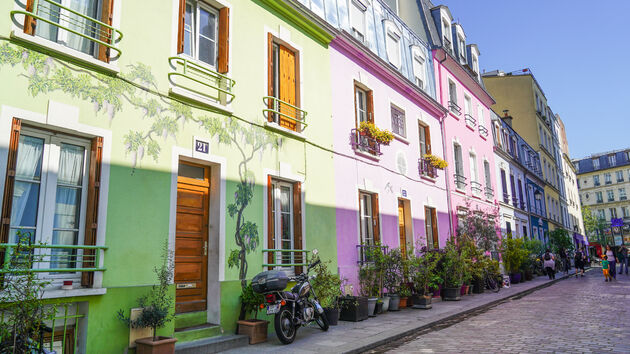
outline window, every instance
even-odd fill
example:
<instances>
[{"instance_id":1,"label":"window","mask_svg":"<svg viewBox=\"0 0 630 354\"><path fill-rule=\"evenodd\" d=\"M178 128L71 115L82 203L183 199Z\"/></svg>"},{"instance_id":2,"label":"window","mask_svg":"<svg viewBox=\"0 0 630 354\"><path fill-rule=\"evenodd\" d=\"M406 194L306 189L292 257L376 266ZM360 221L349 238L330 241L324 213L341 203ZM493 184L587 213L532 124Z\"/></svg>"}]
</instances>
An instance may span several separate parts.
<instances>
[{"instance_id":1,"label":"window","mask_svg":"<svg viewBox=\"0 0 630 354\"><path fill-rule=\"evenodd\" d=\"M449 80L448 84L449 94L449 106L450 110L460 116L461 112L461 111L457 103L457 90L456 85L453 81Z\"/></svg>"},{"instance_id":2,"label":"window","mask_svg":"<svg viewBox=\"0 0 630 354\"><path fill-rule=\"evenodd\" d=\"M21 122L15 118L10 145L9 154L15 154L14 166L8 166L7 180L5 184L5 198L11 198L12 202L10 207L3 211L2 218L9 219L9 224L2 227L1 243L17 243L19 233L30 237L33 242L51 245L95 245L96 228L85 228L86 220L95 220L94 209L98 203L98 195L96 181L100 181L100 155L102 139L94 137L93 141L27 127L21 127ZM92 251L60 248L49 249L43 248L45 262L38 262L37 268L82 268L91 267L82 259ZM63 277L80 277L79 273L66 273ZM81 285L91 285L92 280L86 277ZM88 192L91 196L88 209Z\"/></svg>"},{"instance_id":3,"label":"window","mask_svg":"<svg viewBox=\"0 0 630 354\"><path fill-rule=\"evenodd\" d=\"M422 158L427 154L431 154L431 148L430 129L429 127L420 123L419 124L419 139L420 151L420 155Z\"/></svg>"},{"instance_id":4,"label":"window","mask_svg":"<svg viewBox=\"0 0 630 354\"><path fill-rule=\"evenodd\" d=\"M484 161L484 169L485 181L485 185L487 189L492 189L490 166L490 165L488 161Z\"/></svg>"},{"instance_id":5,"label":"window","mask_svg":"<svg viewBox=\"0 0 630 354\"><path fill-rule=\"evenodd\" d=\"M605 215L605 211L602 209L603 210L598 210L599 218L600 219L604 220L606 219Z\"/></svg>"},{"instance_id":6,"label":"window","mask_svg":"<svg viewBox=\"0 0 630 354\"><path fill-rule=\"evenodd\" d=\"M507 221L506 222L506 235L511 235L512 233L511 223Z\"/></svg>"},{"instance_id":7,"label":"window","mask_svg":"<svg viewBox=\"0 0 630 354\"><path fill-rule=\"evenodd\" d=\"M472 68L474 73L477 78L479 78L480 73L479 66L479 62L477 57L474 53L472 56Z\"/></svg>"},{"instance_id":8,"label":"window","mask_svg":"<svg viewBox=\"0 0 630 354\"><path fill-rule=\"evenodd\" d=\"M521 209L524 209L525 201L523 197L523 195L522 182L520 178L518 180L518 194L520 202Z\"/></svg>"},{"instance_id":9,"label":"window","mask_svg":"<svg viewBox=\"0 0 630 354\"><path fill-rule=\"evenodd\" d=\"M612 182L612 180L611 173L605 173L604 178L605 176L605 184L611 184Z\"/></svg>"},{"instance_id":10,"label":"window","mask_svg":"<svg viewBox=\"0 0 630 354\"><path fill-rule=\"evenodd\" d=\"M466 186L463 168L463 164L462 151L460 144L454 144L454 150L455 172L455 176L456 188L463 190Z\"/></svg>"},{"instance_id":11,"label":"window","mask_svg":"<svg viewBox=\"0 0 630 354\"><path fill-rule=\"evenodd\" d=\"M614 155L609 155L608 158L609 166L611 166L611 167L616 165L616 156Z\"/></svg>"},{"instance_id":12,"label":"window","mask_svg":"<svg viewBox=\"0 0 630 354\"><path fill-rule=\"evenodd\" d=\"M609 208L609 212L610 212L611 219L616 218L617 218L617 212L616 208Z\"/></svg>"},{"instance_id":13,"label":"window","mask_svg":"<svg viewBox=\"0 0 630 354\"><path fill-rule=\"evenodd\" d=\"M427 244L427 248L432 249L439 249L439 241L437 221L437 216L436 209L429 207L425 207L425 223Z\"/></svg>"},{"instance_id":14,"label":"window","mask_svg":"<svg viewBox=\"0 0 630 354\"><path fill-rule=\"evenodd\" d=\"M467 95L464 96L465 100L464 110L465 112L466 124L469 126L473 127L477 124L473 116L472 118L472 102L471 98Z\"/></svg>"},{"instance_id":15,"label":"window","mask_svg":"<svg viewBox=\"0 0 630 354\"><path fill-rule=\"evenodd\" d=\"M25 17L24 29L25 33L40 37L107 62L109 62L109 49L105 46L97 44L96 39L111 45L115 42L112 37L119 38L119 36L100 25L97 21L112 25L113 0L85 0L81 1L63 0L55 1L62 6L83 15L81 16L66 10L57 5L42 1L37 5L36 14L54 23L52 24L29 17ZM65 30L64 27L82 34L87 38Z\"/></svg>"},{"instance_id":16,"label":"window","mask_svg":"<svg viewBox=\"0 0 630 354\"><path fill-rule=\"evenodd\" d=\"M626 190L625 188L619 188L619 194L620 200L625 200L627 199Z\"/></svg>"},{"instance_id":17,"label":"window","mask_svg":"<svg viewBox=\"0 0 630 354\"><path fill-rule=\"evenodd\" d=\"M603 192L599 191L594 193L596 193L596 199L597 203L603 203L603 198L602 193Z\"/></svg>"},{"instance_id":18,"label":"window","mask_svg":"<svg viewBox=\"0 0 630 354\"><path fill-rule=\"evenodd\" d=\"M389 62L397 68L401 67L401 54L400 41L401 37L396 28L394 24L389 21L385 21L386 35L386 47L387 55Z\"/></svg>"},{"instance_id":19,"label":"window","mask_svg":"<svg viewBox=\"0 0 630 354\"><path fill-rule=\"evenodd\" d=\"M527 231L527 227L528 226L524 225L523 224L522 229L523 235L522 233L523 238L527 238L528 236Z\"/></svg>"},{"instance_id":20,"label":"window","mask_svg":"<svg viewBox=\"0 0 630 354\"><path fill-rule=\"evenodd\" d=\"M201 61L213 67L216 67L217 61L217 44L219 31L218 24L219 11L216 9L200 1L187 0L185 6L184 29L183 53Z\"/></svg>"},{"instance_id":21,"label":"window","mask_svg":"<svg viewBox=\"0 0 630 354\"><path fill-rule=\"evenodd\" d=\"M482 105L478 105L477 108L477 114L478 124L480 128L480 132L481 131L481 127L485 127L485 120L484 113Z\"/></svg>"},{"instance_id":22,"label":"window","mask_svg":"<svg viewBox=\"0 0 630 354\"><path fill-rule=\"evenodd\" d=\"M616 171L617 182L623 182L624 180L623 171L619 170L621 171Z\"/></svg>"},{"instance_id":23,"label":"window","mask_svg":"<svg viewBox=\"0 0 630 354\"><path fill-rule=\"evenodd\" d=\"M630 211L628 207L624 206L623 208L622 206L622 210L623 218L630 218Z\"/></svg>"},{"instance_id":24,"label":"window","mask_svg":"<svg viewBox=\"0 0 630 354\"><path fill-rule=\"evenodd\" d=\"M608 200L609 202L614 201L614 191L612 190L607 190L607 194Z\"/></svg>"},{"instance_id":25,"label":"window","mask_svg":"<svg viewBox=\"0 0 630 354\"><path fill-rule=\"evenodd\" d=\"M509 196L507 188L507 184L506 173L504 169L500 169L501 181L502 186L503 198L504 203L509 203Z\"/></svg>"},{"instance_id":26,"label":"window","mask_svg":"<svg viewBox=\"0 0 630 354\"><path fill-rule=\"evenodd\" d=\"M600 182L599 175L594 175L593 177L593 181L595 186L599 186L600 184Z\"/></svg>"},{"instance_id":27,"label":"window","mask_svg":"<svg viewBox=\"0 0 630 354\"><path fill-rule=\"evenodd\" d=\"M363 5L360 1L356 0L350 0L350 17L352 32L353 36L360 41L364 43L366 30L365 29L365 12L367 7Z\"/></svg>"},{"instance_id":28,"label":"window","mask_svg":"<svg viewBox=\"0 0 630 354\"><path fill-rule=\"evenodd\" d=\"M599 164L599 159L594 159L592 160L594 169L599 169L600 165Z\"/></svg>"},{"instance_id":29,"label":"window","mask_svg":"<svg viewBox=\"0 0 630 354\"><path fill-rule=\"evenodd\" d=\"M449 52L452 53L453 48L451 44L452 43L451 39L452 33L451 35L450 23L451 22L444 18L442 18L442 35L445 49Z\"/></svg>"},{"instance_id":30,"label":"window","mask_svg":"<svg viewBox=\"0 0 630 354\"><path fill-rule=\"evenodd\" d=\"M460 61L465 63L466 61L466 52L465 47L466 47L464 38L460 36L458 36L458 48L460 59Z\"/></svg>"},{"instance_id":31,"label":"window","mask_svg":"<svg viewBox=\"0 0 630 354\"><path fill-rule=\"evenodd\" d=\"M470 178L472 182L477 182L478 180L478 172L476 159L476 155L472 153L469 154L470 172Z\"/></svg>"},{"instance_id":32,"label":"window","mask_svg":"<svg viewBox=\"0 0 630 354\"><path fill-rule=\"evenodd\" d=\"M391 104L391 119L392 129L393 133L398 135L402 137L406 137L406 132L405 113L403 110Z\"/></svg>"},{"instance_id":33,"label":"window","mask_svg":"<svg viewBox=\"0 0 630 354\"><path fill-rule=\"evenodd\" d=\"M374 245L379 243L379 217L378 196L379 195L365 192L359 192L360 226L360 241L362 245Z\"/></svg>"},{"instance_id":34,"label":"window","mask_svg":"<svg viewBox=\"0 0 630 354\"><path fill-rule=\"evenodd\" d=\"M271 110L268 115L268 121L276 123L282 127L291 130L301 132L302 128L300 123L303 118L303 113L298 109L293 107L300 107L299 82L299 53L287 44L275 38L269 33L268 38L269 61L268 66L268 88L269 92L268 96L274 97L274 100L268 100L269 107Z\"/></svg>"},{"instance_id":35,"label":"window","mask_svg":"<svg viewBox=\"0 0 630 354\"><path fill-rule=\"evenodd\" d=\"M415 79L415 83L419 88L424 89L426 78L425 57L422 53L422 50L418 47L413 47L412 52L413 64L412 62L413 68L413 72Z\"/></svg>"},{"instance_id":36,"label":"window","mask_svg":"<svg viewBox=\"0 0 630 354\"><path fill-rule=\"evenodd\" d=\"M303 248L302 240L301 203L301 185L298 181L293 183L268 176L268 205L269 221L268 230L268 247L271 249L284 250L294 250ZM302 263L302 254L298 252L275 252L276 259L271 259L272 263L283 264ZM296 266L295 273L302 271Z\"/></svg>"},{"instance_id":37,"label":"window","mask_svg":"<svg viewBox=\"0 0 630 354\"><path fill-rule=\"evenodd\" d=\"M363 122L374 122L373 111L373 92L370 90L366 90L356 85L355 86L355 116L357 128Z\"/></svg>"}]
</instances>

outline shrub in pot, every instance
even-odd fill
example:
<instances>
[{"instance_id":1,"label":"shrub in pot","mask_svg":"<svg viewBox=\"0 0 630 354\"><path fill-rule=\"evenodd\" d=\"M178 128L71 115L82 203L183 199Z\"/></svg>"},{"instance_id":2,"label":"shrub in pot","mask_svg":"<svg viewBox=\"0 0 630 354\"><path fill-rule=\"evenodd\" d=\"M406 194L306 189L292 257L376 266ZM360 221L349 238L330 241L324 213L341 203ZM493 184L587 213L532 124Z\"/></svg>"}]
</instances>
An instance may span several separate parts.
<instances>
[{"instance_id":1,"label":"shrub in pot","mask_svg":"<svg viewBox=\"0 0 630 354\"><path fill-rule=\"evenodd\" d=\"M454 240L450 238L444 250L442 273L442 275L444 282L443 294L444 300L451 301L458 301L461 299L460 295L462 283L464 267L464 263L460 253Z\"/></svg>"},{"instance_id":2,"label":"shrub in pot","mask_svg":"<svg viewBox=\"0 0 630 354\"><path fill-rule=\"evenodd\" d=\"M413 308L426 309L430 309L432 305L431 289L438 288L442 280L440 274L437 270L438 263L441 258L441 254L437 251L428 249L425 247L418 252L412 254L409 267L412 281L415 292L412 294Z\"/></svg>"},{"instance_id":3,"label":"shrub in pot","mask_svg":"<svg viewBox=\"0 0 630 354\"><path fill-rule=\"evenodd\" d=\"M410 298L412 293L411 288L408 283L402 283L399 291L400 299L399 308L405 308L410 306L411 302Z\"/></svg>"},{"instance_id":4,"label":"shrub in pot","mask_svg":"<svg viewBox=\"0 0 630 354\"><path fill-rule=\"evenodd\" d=\"M341 289L341 280L339 276L331 272L329 268L331 261L325 261L327 262L322 262L314 268L315 278L311 280L311 283L313 290L325 312L327 318L330 325L337 325L339 317L339 298L342 294Z\"/></svg>"},{"instance_id":5,"label":"shrub in pot","mask_svg":"<svg viewBox=\"0 0 630 354\"><path fill-rule=\"evenodd\" d=\"M138 298L138 306L142 309L139 315L134 319L130 319L121 308L117 314L118 318L132 328L152 328L152 337L137 339L136 342L137 347L136 354L165 353L174 353L176 339L171 337L157 336L157 329L161 328L173 319L174 315L172 311L174 307L174 299L169 290L173 277L174 264L173 259L173 253L168 250L168 245L164 244L162 257L163 261L161 266L153 268L158 278L158 284L153 286L151 292Z\"/></svg>"},{"instance_id":6,"label":"shrub in pot","mask_svg":"<svg viewBox=\"0 0 630 354\"><path fill-rule=\"evenodd\" d=\"M376 303L383 294L384 272L385 271L386 259L385 253L382 247L378 243L377 245L366 247L364 248L365 256L367 263L363 265L359 268L359 272L360 292L362 296L368 297L368 314L375 317ZM388 304L388 298L384 301L382 301L384 305Z\"/></svg>"},{"instance_id":7,"label":"shrub in pot","mask_svg":"<svg viewBox=\"0 0 630 354\"><path fill-rule=\"evenodd\" d=\"M255 344L267 341L267 330L269 322L265 320L261 320L257 319L257 316L260 305L264 303L264 299L263 295L255 292L253 290L250 282L242 291L240 297L243 309L246 315L253 313L254 315L254 319L246 319L237 321L238 329L238 334L243 334L249 336L249 344Z\"/></svg>"},{"instance_id":8,"label":"shrub in pot","mask_svg":"<svg viewBox=\"0 0 630 354\"><path fill-rule=\"evenodd\" d=\"M349 321L356 322L364 320L368 318L368 298L363 296L351 296L347 295L339 298L340 310L340 320L345 321Z\"/></svg>"},{"instance_id":9,"label":"shrub in pot","mask_svg":"<svg viewBox=\"0 0 630 354\"><path fill-rule=\"evenodd\" d=\"M523 244L523 240L519 238L512 238L511 234L508 234L507 237L502 240L501 249L501 254L505 269L510 276L511 283L518 283L521 277L520 270L525 259L529 255Z\"/></svg>"},{"instance_id":10,"label":"shrub in pot","mask_svg":"<svg viewBox=\"0 0 630 354\"><path fill-rule=\"evenodd\" d=\"M384 257L383 268L383 273L384 287L387 289L390 299L388 311L398 311L400 302L400 288L403 281L403 258L400 249L396 248L389 252Z\"/></svg>"}]
</instances>

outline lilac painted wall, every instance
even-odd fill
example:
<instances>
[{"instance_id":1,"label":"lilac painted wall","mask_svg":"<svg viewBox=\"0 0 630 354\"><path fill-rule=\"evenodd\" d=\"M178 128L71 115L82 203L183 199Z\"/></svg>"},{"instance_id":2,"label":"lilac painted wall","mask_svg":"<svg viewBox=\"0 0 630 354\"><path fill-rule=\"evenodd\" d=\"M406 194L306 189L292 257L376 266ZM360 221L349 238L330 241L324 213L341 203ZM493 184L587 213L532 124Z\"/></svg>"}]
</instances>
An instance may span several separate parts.
<instances>
[{"instance_id":1,"label":"lilac painted wall","mask_svg":"<svg viewBox=\"0 0 630 354\"><path fill-rule=\"evenodd\" d=\"M358 287L357 245L361 244L359 232L358 194L360 190L379 194L380 232L382 243L392 248L399 247L398 208L398 197L409 201L412 223L412 234L407 236L409 241L413 237L414 244L426 245L424 206L429 206L438 209L438 231L442 240L449 234L449 222L444 171L438 171L438 176L434 181L421 177L417 167L420 155L418 121L430 127L433 155L443 156L441 134L438 118L442 113L435 104L417 100L418 94L408 93L414 90L410 87L396 90L392 74L381 68L367 64L361 53L348 47L343 39L336 39L331 45L331 73L335 83L332 89L334 135L335 167L338 265L341 277L352 283L357 294ZM392 130L390 104L394 104L405 111L407 137L396 139L381 149L383 154L377 160L355 152L351 145L351 131L355 127L354 85L357 82L373 91L375 124L382 129ZM406 160L407 167L403 174L399 170L399 160ZM406 190L406 198L401 195Z\"/></svg>"}]
</instances>

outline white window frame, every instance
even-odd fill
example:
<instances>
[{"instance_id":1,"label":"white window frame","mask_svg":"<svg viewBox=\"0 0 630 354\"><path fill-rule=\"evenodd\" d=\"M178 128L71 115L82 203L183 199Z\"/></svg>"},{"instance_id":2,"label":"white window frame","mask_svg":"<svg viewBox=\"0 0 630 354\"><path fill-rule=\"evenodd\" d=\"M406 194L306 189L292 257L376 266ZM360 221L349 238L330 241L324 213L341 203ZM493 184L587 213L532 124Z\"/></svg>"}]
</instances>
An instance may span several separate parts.
<instances>
[{"instance_id":1,"label":"white window frame","mask_svg":"<svg viewBox=\"0 0 630 354\"><path fill-rule=\"evenodd\" d=\"M358 0L349 0L349 9L350 25L352 33L355 39L359 40L361 42L365 42L366 34L366 14L367 6ZM359 14L352 10L354 9L362 14ZM358 19L357 16L361 16Z\"/></svg>"},{"instance_id":2,"label":"white window frame","mask_svg":"<svg viewBox=\"0 0 630 354\"><path fill-rule=\"evenodd\" d=\"M219 22L219 9L216 8L201 0L186 0L186 6L192 6L193 8L192 28L191 32L192 36L191 50L191 54L183 53L181 54L192 59L209 67L216 69L217 66L218 50ZM214 64L207 63L199 59L199 28L200 8L201 8L215 15L215 38L213 40L215 47L214 56Z\"/></svg>"},{"instance_id":3,"label":"white window frame","mask_svg":"<svg viewBox=\"0 0 630 354\"><path fill-rule=\"evenodd\" d=\"M276 244L272 245L275 249L284 250L282 243L281 204L281 187L289 187L289 198L290 196L289 205L290 209L289 213L290 227L290 236L291 250L295 250L294 237L295 233L294 232L294 218L293 183L275 179L273 179L271 188L273 188L273 193L272 191L274 209L271 211L275 211L273 216L274 228L274 234L273 236ZM279 256L276 256L275 263L281 264L283 259L283 253L279 251ZM290 266L285 267L279 266L279 268L292 272L293 272L294 267ZM294 253L289 253L289 263L294 263ZM301 250L302 245L299 245Z\"/></svg>"},{"instance_id":4,"label":"white window frame","mask_svg":"<svg viewBox=\"0 0 630 354\"><path fill-rule=\"evenodd\" d=\"M384 20L385 34L385 43L388 61L397 68L401 68L401 42L402 36L400 32L396 26L392 21L388 20Z\"/></svg>"},{"instance_id":5,"label":"white window frame","mask_svg":"<svg viewBox=\"0 0 630 354\"><path fill-rule=\"evenodd\" d=\"M392 123L392 131L395 135L400 137L405 138L407 137L406 124L406 111L400 107L392 103L390 103L390 123ZM393 114L392 110L395 110L401 112L403 117L402 122L403 120L402 127L403 131L401 132L394 129L393 118Z\"/></svg>"},{"instance_id":6,"label":"white window frame","mask_svg":"<svg viewBox=\"0 0 630 354\"><path fill-rule=\"evenodd\" d=\"M416 46L412 46L412 51L411 49L412 57L412 62L413 72L415 80L415 84L421 89L424 90L426 85L426 57L420 47Z\"/></svg>"},{"instance_id":7,"label":"white window frame","mask_svg":"<svg viewBox=\"0 0 630 354\"><path fill-rule=\"evenodd\" d=\"M368 91L356 85L355 86L355 112L357 119L357 125L364 121L366 122L370 121L369 113L367 103L367 99ZM361 121L361 114L362 112L365 119ZM359 99L359 93L362 93L362 100ZM361 108L361 104L363 104L363 111Z\"/></svg>"},{"instance_id":8,"label":"white window frame","mask_svg":"<svg viewBox=\"0 0 630 354\"><path fill-rule=\"evenodd\" d=\"M359 240L360 244L371 245L375 245L374 224L375 212L372 207L374 203L373 200L375 194L369 192L359 191ZM364 206L364 202L363 197L364 195L369 197L369 201L367 207L369 211L369 215L365 213L363 206ZM363 228L365 219L369 220L369 226L365 231L365 236Z\"/></svg>"}]
</instances>

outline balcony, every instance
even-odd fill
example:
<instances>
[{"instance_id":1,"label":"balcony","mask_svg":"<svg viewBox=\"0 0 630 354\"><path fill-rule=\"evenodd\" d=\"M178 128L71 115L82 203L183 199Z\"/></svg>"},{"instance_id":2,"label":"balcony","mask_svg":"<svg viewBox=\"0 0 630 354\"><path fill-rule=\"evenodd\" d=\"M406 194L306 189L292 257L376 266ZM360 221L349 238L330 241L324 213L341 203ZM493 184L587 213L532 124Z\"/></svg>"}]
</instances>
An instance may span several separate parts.
<instances>
[{"instance_id":1,"label":"balcony","mask_svg":"<svg viewBox=\"0 0 630 354\"><path fill-rule=\"evenodd\" d=\"M382 155L381 150L380 152L381 143L375 139L367 135L362 135L358 129L351 129L351 143L352 147L355 151L366 152L374 156L378 156Z\"/></svg>"},{"instance_id":2,"label":"balcony","mask_svg":"<svg viewBox=\"0 0 630 354\"><path fill-rule=\"evenodd\" d=\"M169 65L174 71L168 73L169 80L175 85L188 91L224 105L231 103L235 96L232 91L235 84L234 80L211 69L196 63L183 57L174 56L168 58ZM183 78L182 82L175 82L176 77Z\"/></svg>"},{"instance_id":3,"label":"balcony","mask_svg":"<svg viewBox=\"0 0 630 354\"><path fill-rule=\"evenodd\" d=\"M599 181L595 181L597 182L594 182L594 186L600 186L601 185Z\"/></svg>"},{"instance_id":4,"label":"balcony","mask_svg":"<svg viewBox=\"0 0 630 354\"><path fill-rule=\"evenodd\" d=\"M388 246L376 245L356 245L357 253L357 262L360 266L367 264L372 263L376 252L381 252L386 255L388 251Z\"/></svg>"},{"instance_id":5,"label":"balcony","mask_svg":"<svg viewBox=\"0 0 630 354\"><path fill-rule=\"evenodd\" d=\"M34 0L31 11L21 10L15 10L10 12L13 23L17 21L15 15L23 15L33 19L33 23L23 30L27 34L31 34L35 32L35 26L37 22L42 22L47 24L54 28L53 31L60 35L72 34L87 40L94 45L89 49L77 48L73 48L92 56L97 56L101 61L109 62L110 57L117 58L121 56L123 52L114 45L120 42L123 37L122 32L114 27L63 5L54 0ZM62 44L68 47L72 48L67 44ZM97 45L99 50L94 49ZM117 54L111 55L112 51Z\"/></svg>"},{"instance_id":6,"label":"balcony","mask_svg":"<svg viewBox=\"0 0 630 354\"><path fill-rule=\"evenodd\" d=\"M24 259L26 246L22 245L5 243L0 245L0 249L4 254L0 274L10 273L14 274L19 273L37 272L38 273L65 273L88 272L104 271L107 269L100 266L102 254L107 248L103 246L67 245L32 245L27 247L33 252L30 262L33 265L29 268L22 267Z\"/></svg>"},{"instance_id":7,"label":"balcony","mask_svg":"<svg viewBox=\"0 0 630 354\"><path fill-rule=\"evenodd\" d=\"M267 116L269 121L277 124L281 127L296 132L301 133L307 125L305 122L307 112L289 103L272 96L263 96L263 102L267 108L263 109L263 114Z\"/></svg>"},{"instance_id":8,"label":"balcony","mask_svg":"<svg viewBox=\"0 0 630 354\"><path fill-rule=\"evenodd\" d=\"M518 202L518 198L516 197L512 197L512 203L515 208L518 208L519 204Z\"/></svg>"},{"instance_id":9,"label":"balcony","mask_svg":"<svg viewBox=\"0 0 630 354\"><path fill-rule=\"evenodd\" d=\"M607 200L609 201L607 202L614 202L614 197L612 198L609 197Z\"/></svg>"},{"instance_id":10,"label":"balcony","mask_svg":"<svg viewBox=\"0 0 630 354\"><path fill-rule=\"evenodd\" d=\"M603 203L603 199L598 199L597 198L596 203L601 204L599 203Z\"/></svg>"},{"instance_id":11,"label":"balcony","mask_svg":"<svg viewBox=\"0 0 630 354\"><path fill-rule=\"evenodd\" d=\"M478 126L480 127L478 127L480 135L484 136L482 137L487 137L488 135L488 129L485 127L481 125Z\"/></svg>"},{"instance_id":12,"label":"balcony","mask_svg":"<svg viewBox=\"0 0 630 354\"><path fill-rule=\"evenodd\" d=\"M465 114L465 118L466 124L467 126L473 129L476 127L476 121L474 117L473 117L469 114Z\"/></svg>"},{"instance_id":13,"label":"balcony","mask_svg":"<svg viewBox=\"0 0 630 354\"><path fill-rule=\"evenodd\" d=\"M280 269L288 269L292 271L296 274L302 273L302 267L305 267L309 265L308 260L309 251L302 249L262 249L263 256L263 260L262 264L263 270Z\"/></svg>"},{"instance_id":14,"label":"balcony","mask_svg":"<svg viewBox=\"0 0 630 354\"><path fill-rule=\"evenodd\" d=\"M418 161L419 171L420 175L427 176L431 178L436 178L437 176L437 168L431 164L429 160L425 158L420 158Z\"/></svg>"},{"instance_id":15,"label":"balcony","mask_svg":"<svg viewBox=\"0 0 630 354\"><path fill-rule=\"evenodd\" d=\"M471 190L474 196L481 196L481 195L483 192L482 184L478 182L474 181L469 182L471 186Z\"/></svg>"},{"instance_id":16,"label":"balcony","mask_svg":"<svg viewBox=\"0 0 630 354\"><path fill-rule=\"evenodd\" d=\"M503 193L503 201L505 204L509 204L509 194L505 193Z\"/></svg>"},{"instance_id":17,"label":"balcony","mask_svg":"<svg viewBox=\"0 0 630 354\"><path fill-rule=\"evenodd\" d=\"M450 111L458 116L462 115L461 114L461 109L454 101L450 101L449 100L448 105Z\"/></svg>"},{"instance_id":18,"label":"balcony","mask_svg":"<svg viewBox=\"0 0 630 354\"><path fill-rule=\"evenodd\" d=\"M492 188L487 186L485 188L485 195L487 199L493 199L494 197L494 192Z\"/></svg>"},{"instance_id":19,"label":"balcony","mask_svg":"<svg viewBox=\"0 0 630 354\"><path fill-rule=\"evenodd\" d=\"M526 205L524 201L522 200L520 200L520 209L524 210L525 212L526 210Z\"/></svg>"},{"instance_id":20,"label":"balcony","mask_svg":"<svg viewBox=\"0 0 630 354\"><path fill-rule=\"evenodd\" d=\"M627 200L627 196L620 196L620 198L619 199L623 201L623 200Z\"/></svg>"},{"instance_id":21,"label":"balcony","mask_svg":"<svg viewBox=\"0 0 630 354\"><path fill-rule=\"evenodd\" d=\"M443 43L444 47L448 52L452 54L453 53L453 49L451 41L446 37L443 37Z\"/></svg>"},{"instance_id":22,"label":"balcony","mask_svg":"<svg viewBox=\"0 0 630 354\"><path fill-rule=\"evenodd\" d=\"M455 175L454 173L454 179L456 188L460 190L465 190L467 184L466 181L466 177L465 177L462 175L456 173Z\"/></svg>"}]
</instances>

